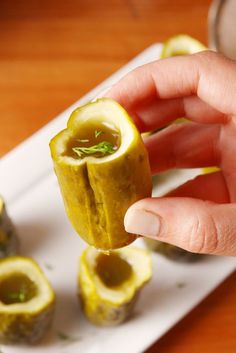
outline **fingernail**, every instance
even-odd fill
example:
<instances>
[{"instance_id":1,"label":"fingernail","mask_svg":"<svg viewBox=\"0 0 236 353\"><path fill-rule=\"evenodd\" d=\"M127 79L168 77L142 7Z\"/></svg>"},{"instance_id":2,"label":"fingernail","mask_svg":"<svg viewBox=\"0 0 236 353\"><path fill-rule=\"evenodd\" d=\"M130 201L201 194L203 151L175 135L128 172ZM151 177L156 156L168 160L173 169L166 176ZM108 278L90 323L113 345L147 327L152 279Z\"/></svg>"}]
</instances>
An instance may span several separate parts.
<instances>
[{"instance_id":1,"label":"fingernail","mask_svg":"<svg viewBox=\"0 0 236 353\"><path fill-rule=\"evenodd\" d=\"M155 238L158 236L160 228L160 217L157 215L151 212L145 210L139 209L134 209L130 208L126 213L124 221L125 229L125 230L130 233L141 235L151 238Z\"/></svg>"}]
</instances>

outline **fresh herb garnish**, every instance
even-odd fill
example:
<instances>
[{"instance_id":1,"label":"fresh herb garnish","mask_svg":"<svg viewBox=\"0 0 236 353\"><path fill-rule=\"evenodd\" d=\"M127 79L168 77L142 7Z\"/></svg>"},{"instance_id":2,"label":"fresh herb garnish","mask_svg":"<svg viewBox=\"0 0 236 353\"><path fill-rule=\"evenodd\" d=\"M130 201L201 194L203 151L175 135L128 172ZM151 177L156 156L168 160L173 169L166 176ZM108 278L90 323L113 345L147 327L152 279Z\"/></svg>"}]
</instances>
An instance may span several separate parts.
<instances>
[{"instance_id":1,"label":"fresh herb garnish","mask_svg":"<svg viewBox=\"0 0 236 353\"><path fill-rule=\"evenodd\" d=\"M46 269L51 270L53 270L53 266L51 264L47 263L45 263L45 265Z\"/></svg>"},{"instance_id":2,"label":"fresh herb garnish","mask_svg":"<svg viewBox=\"0 0 236 353\"><path fill-rule=\"evenodd\" d=\"M95 138L98 138L101 134L105 133L103 131L99 130L95 130Z\"/></svg>"},{"instance_id":3,"label":"fresh herb garnish","mask_svg":"<svg viewBox=\"0 0 236 353\"><path fill-rule=\"evenodd\" d=\"M102 155L109 154L113 154L115 151L114 147L110 142L104 141L96 145L88 147L74 147L72 150L77 154L79 158L81 158L85 155L88 155L96 153L101 153Z\"/></svg>"},{"instance_id":4,"label":"fresh herb garnish","mask_svg":"<svg viewBox=\"0 0 236 353\"><path fill-rule=\"evenodd\" d=\"M58 332L58 337L62 340L67 340L71 338L66 334L62 332Z\"/></svg>"},{"instance_id":5,"label":"fresh herb garnish","mask_svg":"<svg viewBox=\"0 0 236 353\"><path fill-rule=\"evenodd\" d=\"M22 303L23 302L27 301L26 300L27 295L26 294L24 291L20 291L18 292L13 292L8 294L8 296L10 300L14 300Z\"/></svg>"},{"instance_id":6,"label":"fresh herb garnish","mask_svg":"<svg viewBox=\"0 0 236 353\"><path fill-rule=\"evenodd\" d=\"M58 336L60 340L64 341L65 345L66 344L74 343L81 340L81 338L79 337L73 337L68 335L63 332L58 332Z\"/></svg>"}]
</instances>

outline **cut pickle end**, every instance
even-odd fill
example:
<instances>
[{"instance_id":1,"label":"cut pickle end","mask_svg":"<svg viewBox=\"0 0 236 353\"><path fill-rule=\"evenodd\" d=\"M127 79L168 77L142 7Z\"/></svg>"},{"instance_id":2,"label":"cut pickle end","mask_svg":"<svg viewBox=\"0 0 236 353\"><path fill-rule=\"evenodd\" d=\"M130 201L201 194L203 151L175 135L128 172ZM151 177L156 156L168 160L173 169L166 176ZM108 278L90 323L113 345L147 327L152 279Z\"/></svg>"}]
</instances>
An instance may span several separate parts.
<instances>
[{"instance_id":1,"label":"cut pickle end","mask_svg":"<svg viewBox=\"0 0 236 353\"><path fill-rule=\"evenodd\" d=\"M0 195L0 259L9 256L14 255L17 253L19 245L18 238L14 227L7 213L5 204L3 199Z\"/></svg>"},{"instance_id":2,"label":"cut pickle end","mask_svg":"<svg viewBox=\"0 0 236 353\"><path fill-rule=\"evenodd\" d=\"M123 222L125 214L129 206L140 199L151 196L152 185L150 168L146 149L140 135L128 114L118 103L110 99L103 98L76 109L72 114L65 129L53 138L50 143L51 153L68 217L77 233L89 244L99 249L108 250L126 246L136 239L136 235L129 234L125 231Z\"/></svg>"},{"instance_id":3,"label":"cut pickle end","mask_svg":"<svg viewBox=\"0 0 236 353\"><path fill-rule=\"evenodd\" d=\"M28 258L15 256L0 260L0 343L33 343L38 341L42 338L49 328L52 322L55 303L55 295L53 290L42 271L34 260Z\"/></svg>"},{"instance_id":4,"label":"cut pickle end","mask_svg":"<svg viewBox=\"0 0 236 353\"><path fill-rule=\"evenodd\" d=\"M97 251L94 247L88 247L81 256L78 280L79 292L79 297L81 301L83 311L87 317L93 324L101 326L112 326L120 324L128 318L131 314L141 288L151 279L152 273L152 267L150 254L146 250L134 247L130 247L112 251L108 254Z\"/></svg>"},{"instance_id":5,"label":"cut pickle end","mask_svg":"<svg viewBox=\"0 0 236 353\"><path fill-rule=\"evenodd\" d=\"M175 56L192 54L203 51L207 49L202 43L195 39L190 36L186 35L182 34L184 35L179 35L172 37L165 42L163 46L160 58L165 58Z\"/></svg>"},{"instance_id":6,"label":"cut pickle end","mask_svg":"<svg viewBox=\"0 0 236 353\"><path fill-rule=\"evenodd\" d=\"M172 260L178 261L181 262L195 262L203 258L205 256L202 254L193 253L183 249L176 246L152 239L144 238L144 241L148 249L154 252L156 252Z\"/></svg>"}]
</instances>

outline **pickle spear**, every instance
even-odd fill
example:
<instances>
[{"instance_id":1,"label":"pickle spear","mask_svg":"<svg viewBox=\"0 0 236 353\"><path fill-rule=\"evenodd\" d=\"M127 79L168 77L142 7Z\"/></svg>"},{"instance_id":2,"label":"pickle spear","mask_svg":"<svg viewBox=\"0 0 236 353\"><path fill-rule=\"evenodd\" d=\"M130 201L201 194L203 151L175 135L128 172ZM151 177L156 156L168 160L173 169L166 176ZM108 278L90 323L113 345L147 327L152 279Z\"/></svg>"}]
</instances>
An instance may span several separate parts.
<instances>
[{"instance_id":1,"label":"pickle spear","mask_svg":"<svg viewBox=\"0 0 236 353\"><path fill-rule=\"evenodd\" d=\"M36 262L29 258L21 257L10 257L0 260L0 343L34 343L41 339L50 327L52 321L55 303L55 295L52 288Z\"/></svg>"},{"instance_id":2,"label":"pickle spear","mask_svg":"<svg viewBox=\"0 0 236 353\"><path fill-rule=\"evenodd\" d=\"M65 129L55 136L50 143L51 153L62 194L67 214L74 228L87 243L99 249L108 250L122 247L137 239L135 235L128 234L124 228L123 221L125 213L129 206L140 199L150 196L152 187L150 169L147 152L140 135L128 114L118 103L110 99L103 98L76 109L72 114Z\"/></svg>"},{"instance_id":3,"label":"pickle spear","mask_svg":"<svg viewBox=\"0 0 236 353\"><path fill-rule=\"evenodd\" d=\"M6 257L6 256L15 255L18 249L18 239L13 225L9 217L8 216L4 202L1 196L0 197L0 259Z\"/></svg>"},{"instance_id":4,"label":"pickle spear","mask_svg":"<svg viewBox=\"0 0 236 353\"><path fill-rule=\"evenodd\" d=\"M93 324L101 326L112 326L120 324L128 318L131 314L141 289L150 279L152 275L152 267L150 254L146 250L134 247L129 247L112 251L108 254L97 251L94 247L88 247L83 253L80 259L80 264L78 280L79 291L79 295L84 313Z\"/></svg>"}]
</instances>

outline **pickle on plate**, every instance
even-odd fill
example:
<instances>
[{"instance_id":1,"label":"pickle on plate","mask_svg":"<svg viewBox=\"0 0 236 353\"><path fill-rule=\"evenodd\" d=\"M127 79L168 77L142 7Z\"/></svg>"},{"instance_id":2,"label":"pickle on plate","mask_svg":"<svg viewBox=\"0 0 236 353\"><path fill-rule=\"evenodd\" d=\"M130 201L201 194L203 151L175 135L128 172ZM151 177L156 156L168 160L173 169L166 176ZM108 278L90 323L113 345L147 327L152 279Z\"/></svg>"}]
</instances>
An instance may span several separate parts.
<instances>
[{"instance_id":1,"label":"pickle on plate","mask_svg":"<svg viewBox=\"0 0 236 353\"><path fill-rule=\"evenodd\" d=\"M18 247L18 239L13 225L7 213L6 209L5 204L1 196L0 197L0 259L11 255L15 255L17 253Z\"/></svg>"},{"instance_id":2,"label":"pickle on plate","mask_svg":"<svg viewBox=\"0 0 236 353\"><path fill-rule=\"evenodd\" d=\"M41 339L48 330L52 322L55 303L55 295L53 290L42 271L35 261L30 258L15 256L0 260L0 343L34 343Z\"/></svg>"},{"instance_id":3,"label":"pickle on plate","mask_svg":"<svg viewBox=\"0 0 236 353\"><path fill-rule=\"evenodd\" d=\"M83 106L75 110L68 121L67 128L55 136L50 143L51 153L68 217L76 231L88 244L100 249L107 250L123 247L129 244L136 239L136 235L129 234L125 231L123 223L124 216L129 206L140 199L150 196L152 187L150 169L147 152L141 137L130 117L124 109L116 102L110 99L104 98Z\"/></svg>"},{"instance_id":4,"label":"pickle on plate","mask_svg":"<svg viewBox=\"0 0 236 353\"><path fill-rule=\"evenodd\" d=\"M147 250L134 247L129 247L111 251L109 254L98 251L92 247L88 247L82 254L80 260L80 265L78 279L79 293L79 297L81 301L83 311L89 320L96 325L103 326L112 326L120 324L128 318L131 314L141 288L151 279L152 271L151 256Z\"/></svg>"},{"instance_id":5,"label":"pickle on plate","mask_svg":"<svg viewBox=\"0 0 236 353\"><path fill-rule=\"evenodd\" d=\"M148 249L152 251L156 252L172 260L178 261L181 262L194 262L200 260L205 255L190 252L188 251L173 245L156 240L145 238L144 241Z\"/></svg>"},{"instance_id":6,"label":"pickle on plate","mask_svg":"<svg viewBox=\"0 0 236 353\"><path fill-rule=\"evenodd\" d=\"M207 50L207 46L206 48L202 43L188 35L182 34L171 37L167 40L163 45L162 51L160 57L163 58L182 55L193 54L202 51Z\"/></svg>"}]
</instances>

